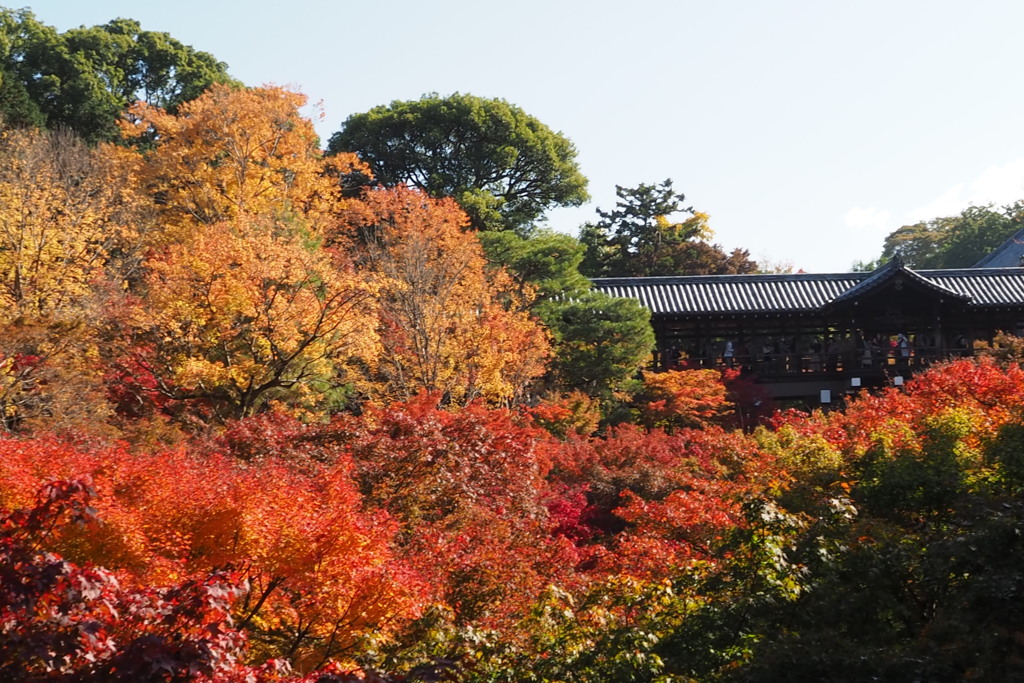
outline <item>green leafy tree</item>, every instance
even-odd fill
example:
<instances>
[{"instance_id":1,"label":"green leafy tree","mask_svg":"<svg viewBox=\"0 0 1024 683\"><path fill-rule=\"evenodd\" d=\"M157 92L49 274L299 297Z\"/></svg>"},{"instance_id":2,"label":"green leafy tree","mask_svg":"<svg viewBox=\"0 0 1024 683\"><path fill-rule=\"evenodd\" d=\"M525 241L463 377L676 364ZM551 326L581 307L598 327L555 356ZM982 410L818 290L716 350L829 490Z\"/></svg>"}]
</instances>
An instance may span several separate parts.
<instances>
[{"instance_id":1,"label":"green leafy tree","mask_svg":"<svg viewBox=\"0 0 1024 683\"><path fill-rule=\"evenodd\" d=\"M870 270L898 255L910 266L916 268L931 268L941 261L941 244L948 228L948 219L933 219L933 220L900 227L886 237L881 258L864 265L873 267L864 270Z\"/></svg>"},{"instance_id":2,"label":"green leafy tree","mask_svg":"<svg viewBox=\"0 0 1024 683\"><path fill-rule=\"evenodd\" d=\"M571 296L590 289L590 281L580 273L579 268L583 258L583 247L578 240L569 235L548 230L538 230L526 238L509 231L488 232L480 233L479 237L488 259L493 263L505 267L519 284L521 291L531 285L536 291L535 303L538 304L558 296Z\"/></svg>"},{"instance_id":3,"label":"green leafy tree","mask_svg":"<svg viewBox=\"0 0 1024 683\"><path fill-rule=\"evenodd\" d=\"M956 218L944 249L945 262L942 267L950 268L961 267L969 267L993 251L1024 226L1024 200L1019 200L1013 204L1004 206L998 210L991 206L971 206L966 209Z\"/></svg>"},{"instance_id":4,"label":"green leafy tree","mask_svg":"<svg viewBox=\"0 0 1024 683\"><path fill-rule=\"evenodd\" d=\"M591 282L578 271L583 258L583 245L572 236L548 231L538 231L526 238L508 231L479 233L489 259L507 270L518 283L521 291L532 288L535 294L530 309L552 333L554 360L549 374L550 388L556 393L581 390L590 396L605 398L629 388L630 381L648 360L653 341L648 311L632 300L612 298L591 289Z\"/></svg>"},{"instance_id":5,"label":"green leafy tree","mask_svg":"<svg viewBox=\"0 0 1024 683\"><path fill-rule=\"evenodd\" d=\"M0 7L0 111L8 125L19 127L42 127L46 122L46 116L29 89L29 81L22 66L28 57L29 46L37 43L55 48L58 41L56 30L37 21L32 13L26 9L15 11ZM36 79L43 80L46 76L40 73Z\"/></svg>"},{"instance_id":6,"label":"green leafy tree","mask_svg":"<svg viewBox=\"0 0 1024 683\"><path fill-rule=\"evenodd\" d=\"M642 183L635 188L616 187L617 202L614 211L598 211L601 221L581 227L580 239L586 249L581 271L589 276L604 277L748 273L757 271L757 264L749 259L749 251L738 249L727 255L720 246L707 242L712 235L707 215L683 206L684 194L674 192L670 178L661 183L650 185ZM672 218L675 214L690 214L678 222Z\"/></svg>"},{"instance_id":7,"label":"green leafy tree","mask_svg":"<svg viewBox=\"0 0 1024 683\"><path fill-rule=\"evenodd\" d=\"M181 103L195 98L213 83L231 83L224 64L209 54L184 45L166 33L143 31L136 20L116 19L102 26L80 27L61 33L37 20L31 11L0 8L0 94L0 111L13 124L69 128L88 141L108 140L117 137L116 122L128 105L139 99L172 111Z\"/></svg>"},{"instance_id":8,"label":"green leafy tree","mask_svg":"<svg viewBox=\"0 0 1024 683\"><path fill-rule=\"evenodd\" d=\"M474 229L511 229L525 233L550 208L558 206L579 206L589 198L586 191L587 181L578 168L575 146L563 134L557 133L516 106L501 99L488 99L457 93L445 98L433 93L414 101L395 101L349 117L329 141L328 153L355 152L368 164L377 180L385 185L408 184L438 198L452 196L471 218Z\"/></svg>"},{"instance_id":9,"label":"green leafy tree","mask_svg":"<svg viewBox=\"0 0 1024 683\"><path fill-rule=\"evenodd\" d=\"M648 360L655 341L649 311L632 299L616 298L591 290L570 299L553 300L542 303L537 308L537 314L548 326L555 341L556 355L552 367L557 381L564 388L579 389L593 396L608 397L624 389Z\"/></svg>"},{"instance_id":10,"label":"green leafy tree","mask_svg":"<svg viewBox=\"0 0 1024 683\"><path fill-rule=\"evenodd\" d=\"M886 261L899 254L909 266L920 269L962 268L971 266L993 251L1024 226L1024 199L997 209L993 204L983 206L970 206L956 216L935 218L930 220L898 228L886 237L881 260Z\"/></svg>"},{"instance_id":11,"label":"green leafy tree","mask_svg":"<svg viewBox=\"0 0 1024 683\"><path fill-rule=\"evenodd\" d=\"M4 68L0 70L0 115L7 126L19 128L27 127L34 128L39 128L45 125L45 117L39 108L31 99L23 84L8 70Z\"/></svg>"}]
</instances>

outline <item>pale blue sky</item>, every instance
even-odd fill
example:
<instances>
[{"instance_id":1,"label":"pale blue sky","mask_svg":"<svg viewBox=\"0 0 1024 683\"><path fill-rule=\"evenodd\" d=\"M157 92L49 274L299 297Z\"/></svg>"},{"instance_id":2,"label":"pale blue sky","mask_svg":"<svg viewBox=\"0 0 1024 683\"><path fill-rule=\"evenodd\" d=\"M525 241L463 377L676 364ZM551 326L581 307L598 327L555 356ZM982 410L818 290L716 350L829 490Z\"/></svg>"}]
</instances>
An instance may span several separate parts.
<instances>
[{"instance_id":1,"label":"pale blue sky","mask_svg":"<svg viewBox=\"0 0 1024 683\"><path fill-rule=\"evenodd\" d=\"M396 0L386 3L304 0L197 1L37 0L29 5L41 21L59 28L98 24L120 16L138 19L145 29L163 31L228 63L231 74L249 84L292 85L322 104L324 117L317 126L325 140L350 115L393 100L415 99L425 92L464 92L507 99L573 140L594 201L585 207L551 212L549 224L568 233L614 203L614 186L672 179L694 207L710 214L716 240L726 248L747 247L754 257L815 272L845 271L854 260L876 258L885 235L905 223L958 212L971 203L1006 203L1024 197L1024 78L1024 3L1007 1L714 2L524 0L517 2Z\"/></svg>"}]
</instances>

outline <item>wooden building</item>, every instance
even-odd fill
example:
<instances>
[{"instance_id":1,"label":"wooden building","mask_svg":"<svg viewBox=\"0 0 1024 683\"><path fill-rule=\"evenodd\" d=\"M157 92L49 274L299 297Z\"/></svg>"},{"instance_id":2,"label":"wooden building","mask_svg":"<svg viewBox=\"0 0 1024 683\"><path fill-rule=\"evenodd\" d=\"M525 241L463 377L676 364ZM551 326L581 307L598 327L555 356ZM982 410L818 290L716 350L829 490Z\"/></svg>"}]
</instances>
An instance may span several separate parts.
<instances>
[{"instance_id":1,"label":"wooden building","mask_svg":"<svg viewBox=\"0 0 1024 683\"><path fill-rule=\"evenodd\" d=\"M658 345L653 361L656 368L734 366L754 375L779 397L838 396L857 388L897 383L939 359L972 353L975 340L989 340L1000 331L1024 336L1024 268L978 268L951 270L911 270L898 257L870 273L817 274L776 274L595 279L594 287L610 295L633 298L650 310Z\"/></svg>"}]
</instances>

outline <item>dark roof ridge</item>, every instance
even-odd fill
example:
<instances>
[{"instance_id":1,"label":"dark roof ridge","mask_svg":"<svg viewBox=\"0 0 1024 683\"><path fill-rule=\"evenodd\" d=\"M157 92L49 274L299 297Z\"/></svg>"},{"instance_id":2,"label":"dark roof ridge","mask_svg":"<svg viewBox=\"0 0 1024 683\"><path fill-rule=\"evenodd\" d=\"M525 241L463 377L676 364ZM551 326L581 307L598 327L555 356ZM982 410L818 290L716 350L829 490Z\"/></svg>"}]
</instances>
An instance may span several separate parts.
<instances>
[{"instance_id":1,"label":"dark roof ridge","mask_svg":"<svg viewBox=\"0 0 1024 683\"><path fill-rule=\"evenodd\" d=\"M886 283L900 277L904 277L913 282L925 288L962 301L969 301L973 298L968 294L957 292L909 268L900 256L896 256L878 268L867 278L848 290L833 299L828 305L832 307L858 298L882 286Z\"/></svg>"},{"instance_id":2,"label":"dark roof ridge","mask_svg":"<svg viewBox=\"0 0 1024 683\"><path fill-rule=\"evenodd\" d=\"M813 274L806 273L598 278L593 280L594 287L610 295L636 299L654 313L664 315L739 315L744 313L805 311L812 310L826 312L832 302L852 289L861 286L877 272ZM904 266L907 282L936 293L949 304L958 302L974 308L1017 306L1024 308L1024 267L941 269L915 271ZM900 272L894 263L884 270L893 275Z\"/></svg>"},{"instance_id":3,"label":"dark roof ridge","mask_svg":"<svg viewBox=\"0 0 1024 683\"><path fill-rule=\"evenodd\" d=\"M984 269L985 273L978 273L979 268L976 266L951 269L926 269L913 271L918 274L927 277L956 276L971 276L975 277L1005 274L1024 274L1024 266L1003 266Z\"/></svg>"},{"instance_id":4,"label":"dark roof ridge","mask_svg":"<svg viewBox=\"0 0 1024 683\"><path fill-rule=\"evenodd\" d=\"M814 279L858 279L867 277L872 274L868 272L850 272L848 273L758 273L736 274L706 275L643 276L625 276L589 278L593 283L602 284L631 283L641 282L652 284L671 284L685 282L717 282L751 280L774 281L788 281Z\"/></svg>"},{"instance_id":5,"label":"dark roof ridge","mask_svg":"<svg viewBox=\"0 0 1024 683\"><path fill-rule=\"evenodd\" d=\"M655 276L617 276L589 278L593 283L609 284L640 281L653 284L667 284L698 281L719 282L733 280L740 281L745 279L771 281L782 281L816 279L867 279L885 269L893 268L891 259L874 271L865 271L818 273L803 272L799 273L756 273L734 274L673 275ZM967 276L976 277L981 275L974 266L948 269L913 269L903 264L902 269L907 273L925 278L947 276ZM1024 274L1024 266L1002 266L985 269L987 275L1010 274Z\"/></svg>"}]
</instances>

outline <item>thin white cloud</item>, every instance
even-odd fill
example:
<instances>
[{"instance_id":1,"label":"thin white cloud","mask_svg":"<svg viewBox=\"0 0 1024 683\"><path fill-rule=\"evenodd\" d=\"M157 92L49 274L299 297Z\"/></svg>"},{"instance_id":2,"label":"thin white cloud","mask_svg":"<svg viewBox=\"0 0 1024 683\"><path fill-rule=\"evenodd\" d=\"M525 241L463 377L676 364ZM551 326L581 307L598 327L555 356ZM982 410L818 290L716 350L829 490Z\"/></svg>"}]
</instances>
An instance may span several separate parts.
<instances>
[{"instance_id":1,"label":"thin white cloud","mask_svg":"<svg viewBox=\"0 0 1024 683\"><path fill-rule=\"evenodd\" d=\"M871 207L853 207L845 214L844 219L846 226L861 234L875 234L881 231L891 230L891 214L890 210Z\"/></svg>"},{"instance_id":2,"label":"thin white cloud","mask_svg":"<svg viewBox=\"0 0 1024 683\"><path fill-rule=\"evenodd\" d=\"M1003 164L988 167L977 177L970 182L953 185L929 203L907 212L904 224L910 224L935 218L956 215L971 205L986 205L990 203L997 205L1009 204L1024 197L1024 157Z\"/></svg>"},{"instance_id":3,"label":"thin white cloud","mask_svg":"<svg viewBox=\"0 0 1024 683\"><path fill-rule=\"evenodd\" d=\"M891 210L872 206L857 206L851 208L845 213L843 220L847 230L843 240L844 248L836 251L832 258L834 265L830 268L830 272L844 272L859 262L868 262L878 257L885 236L893 230Z\"/></svg>"}]
</instances>

